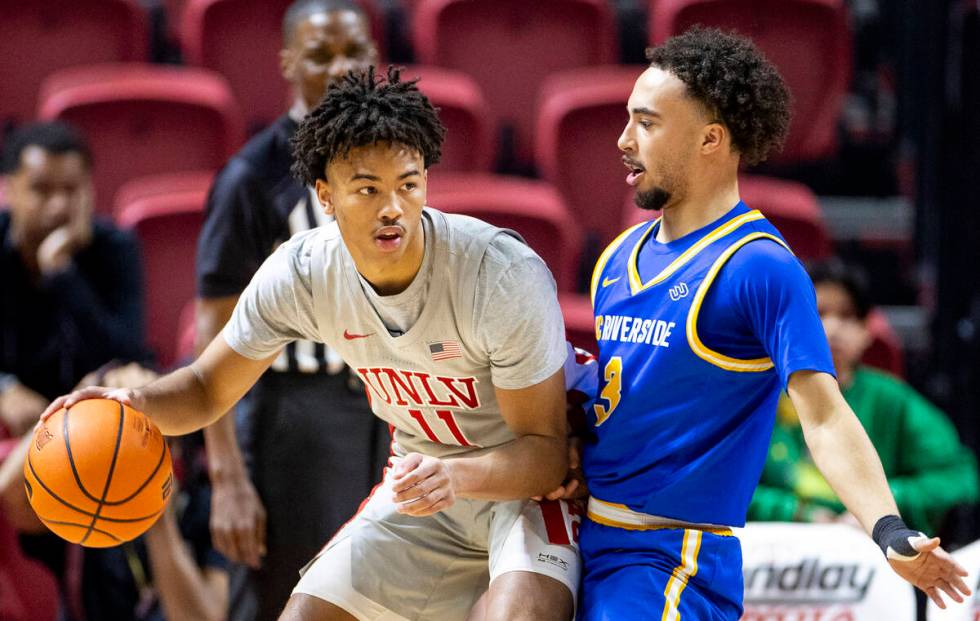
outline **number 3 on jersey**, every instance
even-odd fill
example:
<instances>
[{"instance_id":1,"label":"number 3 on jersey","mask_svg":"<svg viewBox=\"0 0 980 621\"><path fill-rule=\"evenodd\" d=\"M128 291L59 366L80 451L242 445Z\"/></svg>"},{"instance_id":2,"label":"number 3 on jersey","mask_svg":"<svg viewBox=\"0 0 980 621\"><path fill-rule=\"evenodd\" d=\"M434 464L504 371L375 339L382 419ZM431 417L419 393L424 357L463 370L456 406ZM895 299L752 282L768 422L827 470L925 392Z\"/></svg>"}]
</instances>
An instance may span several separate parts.
<instances>
[{"instance_id":1,"label":"number 3 on jersey","mask_svg":"<svg viewBox=\"0 0 980 621\"><path fill-rule=\"evenodd\" d=\"M622 358L614 355L609 361L605 367L603 374L604 383L599 398L594 406L596 417L596 427L600 426L616 410L621 398L621 392Z\"/></svg>"}]
</instances>

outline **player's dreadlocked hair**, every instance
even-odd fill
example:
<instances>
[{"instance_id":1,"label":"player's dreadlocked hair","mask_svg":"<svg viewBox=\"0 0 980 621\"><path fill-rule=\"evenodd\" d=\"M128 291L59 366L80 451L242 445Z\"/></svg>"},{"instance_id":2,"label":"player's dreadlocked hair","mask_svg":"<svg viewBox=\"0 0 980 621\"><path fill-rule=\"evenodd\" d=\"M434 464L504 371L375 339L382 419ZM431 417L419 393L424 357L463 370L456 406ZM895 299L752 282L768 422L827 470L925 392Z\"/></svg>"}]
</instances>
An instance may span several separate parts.
<instances>
[{"instance_id":1,"label":"player's dreadlocked hair","mask_svg":"<svg viewBox=\"0 0 980 621\"><path fill-rule=\"evenodd\" d=\"M301 182L312 186L318 178L324 178L327 164L335 158L346 156L352 149L381 142L399 144L417 150L422 156L426 169L439 161L445 130L429 100L417 89L416 80L404 82L400 81L400 68L389 67L386 79L376 79L373 65L365 72L348 74L338 84L330 86L324 98L300 125L292 141L294 160L292 172Z\"/></svg>"},{"instance_id":2,"label":"player's dreadlocked hair","mask_svg":"<svg viewBox=\"0 0 980 621\"><path fill-rule=\"evenodd\" d=\"M737 34L696 26L683 34L670 39L660 46L648 49L646 53L651 65L672 73L685 83L689 94L704 104L710 115L724 123L731 134L733 145L748 165L764 161L773 148L781 147L787 132L790 116L789 107L790 97L784 81L776 69L748 39Z\"/></svg>"}]
</instances>

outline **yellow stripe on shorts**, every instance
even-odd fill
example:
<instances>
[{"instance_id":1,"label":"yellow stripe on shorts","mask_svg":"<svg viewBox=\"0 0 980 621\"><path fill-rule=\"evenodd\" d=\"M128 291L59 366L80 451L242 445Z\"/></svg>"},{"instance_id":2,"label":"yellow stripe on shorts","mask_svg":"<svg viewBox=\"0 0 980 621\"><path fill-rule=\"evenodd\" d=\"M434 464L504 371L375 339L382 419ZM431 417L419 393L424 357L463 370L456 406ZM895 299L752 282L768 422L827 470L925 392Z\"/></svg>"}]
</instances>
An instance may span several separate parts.
<instances>
[{"instance_id":1,"label":"yellow stripe on shorts","mask_svg":"<svg viewBox=\"0 0 980 621\"><path fill-rule=\"evenodd\" d=\"M671 576L667 583L664 591L665 603L662 614L661 621L680 621L681 617L679 610L681 596L689 580L696 574L698 569L697 560L701 543L702 534L700 530L686 529L684 533L681 554L681 562L673 571Z\"/></svg>"}]
</instances>

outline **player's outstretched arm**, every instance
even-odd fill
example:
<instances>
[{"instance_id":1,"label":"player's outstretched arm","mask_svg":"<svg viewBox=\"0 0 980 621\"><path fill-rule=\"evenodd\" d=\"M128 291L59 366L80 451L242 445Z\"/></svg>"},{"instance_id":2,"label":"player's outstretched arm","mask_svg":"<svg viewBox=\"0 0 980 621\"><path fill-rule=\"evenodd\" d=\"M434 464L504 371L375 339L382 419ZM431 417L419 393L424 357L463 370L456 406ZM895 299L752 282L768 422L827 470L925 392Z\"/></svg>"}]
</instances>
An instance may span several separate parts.
<instances>
[{"instance_id":1,"label":"player's outstretched arm","mask_svg":"<svg viewBox=\"0 0 980 621\"><path fill-rule=\"evenodd\" d=\"M857 418L841 394L836 380L828 374L810 371L798 371L789 378L788 391L799 417L807 444L817 466L847 508L882 548L894 570L905 579L928 594L939 607L945 608L941 591L959 603L972 592L962 579L968 573L939 546L939 540L908 529L900 517L876 451Z\"/></svg>"},{"instance_id":2,"label":"player's outstretched arm","mask_svg":"<svg viewBox=\"0 0 980 621\"><path fill-rule=\"evenodd\" d=\"M117 400L143 412L153 420L165 435L181 435L198 430L216 421L234 405L273 362L275 355L259 360L250 359L235 352L225 341L224 336L220 335L214 339L197 360L140 388L130 389L114 389L95 386L86 388L55 399L41 416L42 421L62 407L70 407L83 399L104 398Z\"/></svg>"}]
</instances>

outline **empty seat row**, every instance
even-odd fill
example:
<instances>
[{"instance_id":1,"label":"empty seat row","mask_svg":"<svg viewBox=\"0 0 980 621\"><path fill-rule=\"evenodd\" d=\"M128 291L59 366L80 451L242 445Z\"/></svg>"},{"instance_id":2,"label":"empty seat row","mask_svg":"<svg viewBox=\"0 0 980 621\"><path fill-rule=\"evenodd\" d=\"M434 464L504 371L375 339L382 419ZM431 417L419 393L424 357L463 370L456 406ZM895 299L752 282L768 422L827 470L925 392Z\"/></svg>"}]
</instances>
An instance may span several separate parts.
<instances>
[{"instance_id":1,"label":"empty seat row","mask_svg":"<svg viewBox=\"0 0 980 621\"><path fill-rule=\"evenodd\" d=\"M419 62L469 74L484 93L500 157L527 169L532 165L534 110L532 104L540 95L539 87L547 75L569 69L614 63L619 58L614 15L609 0L419 0L413 3L411 27ZM776 158L777 164L828 158L836 149L836 127L851 71L850 34L844 0L653 0L649 5L651 42L658 43L696 23L732 28L750 35L784 73L794 97L796 113L785 149ZM0 81L6 88L2 117L22 121L31 118L34 99L43 76L58 68L85 63L138 61L146 58L145 17L135 0L9 0L0 23ZM245 105L246 124L253 128L269 122L285 107L290 92L280 76L277 53L281 45L281 17L290 0L184 0L180 8L181 40L187 62L224 74L237 100ZM362 0L379 41L383 39L384 18L374 2Z\"/></svg>"},{"instance_id":2,"label":"empty seat row","mask_svg":"<svg viewBox=\"0 0 980 621\"><path fill-rule=\"evenodd\" d=\"M205 169L216 170L244 143L245 130L241 111L226 80L220 75L205 69L132 63L116 63L63 69L51 75L42 85L37 117L41 119L62 119L79 127L90 143L94 157L94 175L99 213L110 213L114 194L128 180L151 174ZM407 78L423 76L420 86L440 109L449 134L440 169L471 170L489 170L492 162L492 134L486 119L486 105L476 84L466 75L439 68L413 67L404 72Z\"/></svg>"}]
</instances>

